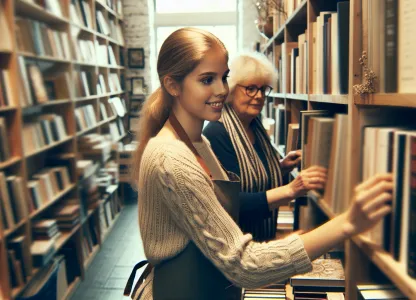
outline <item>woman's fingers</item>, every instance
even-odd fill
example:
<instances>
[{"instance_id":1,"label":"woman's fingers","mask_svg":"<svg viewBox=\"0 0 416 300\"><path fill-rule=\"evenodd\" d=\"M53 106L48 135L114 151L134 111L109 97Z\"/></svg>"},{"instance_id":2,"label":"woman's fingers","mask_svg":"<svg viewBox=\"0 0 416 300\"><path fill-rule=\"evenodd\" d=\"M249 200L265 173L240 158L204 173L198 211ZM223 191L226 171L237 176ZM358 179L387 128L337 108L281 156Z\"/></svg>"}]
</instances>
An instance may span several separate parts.
<instances>
[{"instance_id":1,"label":"woman's fingers","mask_svg":"<svg viewBox=\"0 0 416 300\"><path fill-rule=\"evenodd\" d=\"M392 194L385 192L376 197L375 199L371 200L364 205L362 209L363 212L367 214L371 214L372 212L377 210L381 207L386 205L386 203L392 199Z\"/></svg>"},{"instance_id":2,"label":"woman's fingers","mask_svg":"<svg viewBox=\"0 0 416 300\"><path fill-rule=\"evenodd\" d=\"M307 173L314 172L318 172L327 173L327 169L323 167L319 166L312 166L308 168L303 171L303 172Z\"/></svg>"},{"instance_id":3,"label":"woman's fingers","mask_svg":"<svg viewBox=\"0 0 416 300\"><path fill-rule=\"evenodd\" d=\"M389 173L385 174L378 174L372 177L358 185L355 189L355 192L359 192L367 190L378 183L382 181L385 181L392 182L393 180L392 174L387 174Z\"/></svg>"},{"instance_id":4,"label":"woman's fingers","mask_svg":"<svg viewBox=\"0 0 416 300\"><path fill-rule=\"evenodd\" d=\"M307 178L322 178L327 179L327 174L322 172L314 171L316 172L311 172L304 174L303 175Z\"/></svg>"},{"instance_id":5,"label":"woman's fingers","mask_svg":"<svg viewBox=\"0 0 416 300\"><path fill-rule=\"evenodd\" d=\"M393 183L388 181L379 181L379 182L368 190L364 190L356 195L356 200L359 204L363 206L369 201L372 199L376 198L379 194L386 193L391 193L391 192L393 188Z\"/></svg>"},{"instance_id":6,"label":"woman's fingers","mask_svg":"<svg viewBox=\"0 0 416 300\"><path fill-rule=\"evenodd\" d=\"M384 217L391 212L391 206L385 205L373 213L368 216L368 217L371 221L375 223L379 221Z\"/></svg>"},{"instance_id":7,"label":"woman's fingers","mask_svg":"<svg viewBox=\"0 0 416 300\"><path fill-rule=\"evenodd\" d=\"M311 184L307 185L307 189L310 190L320 190L324 189L324 184L319 183L317 184Z\"/></svg>"}]
</instances>

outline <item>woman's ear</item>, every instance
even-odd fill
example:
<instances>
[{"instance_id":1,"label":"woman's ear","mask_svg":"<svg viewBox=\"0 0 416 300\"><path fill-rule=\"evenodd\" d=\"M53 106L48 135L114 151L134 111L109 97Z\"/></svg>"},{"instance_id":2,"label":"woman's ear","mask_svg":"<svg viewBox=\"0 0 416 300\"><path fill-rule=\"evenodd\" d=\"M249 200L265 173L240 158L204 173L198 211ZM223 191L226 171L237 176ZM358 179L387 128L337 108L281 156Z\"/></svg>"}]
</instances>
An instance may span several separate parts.
<instances>
[{"instance_id":1,"label":"woman's ear","mask_svg":"<svg viewBox=\"0 0 416 300\"><path fill-rule=\"evenodd\" d=\"M163 84L166 90L170 95L174 97L178 97L180 93L180 87L178 83L175 80L168 76L166 76L163 80Z\"/></svg>"}]
</instances>

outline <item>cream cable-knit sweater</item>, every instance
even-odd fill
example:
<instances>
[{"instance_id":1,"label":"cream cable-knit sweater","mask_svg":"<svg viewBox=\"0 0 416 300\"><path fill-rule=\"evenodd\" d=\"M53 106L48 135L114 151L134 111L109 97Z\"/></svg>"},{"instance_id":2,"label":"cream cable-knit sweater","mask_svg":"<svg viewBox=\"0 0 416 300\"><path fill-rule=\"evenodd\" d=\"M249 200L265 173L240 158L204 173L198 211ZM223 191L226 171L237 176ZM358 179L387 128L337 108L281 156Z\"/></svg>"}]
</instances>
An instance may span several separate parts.
<instances>
[{"instance_id":1,"label":"cream cable-knit sweater","mask_svg":"<svg viewBox=\"0 0 416 300\"><path fill-rule=\"evenodd\" d=\"M199 248L231 282L240 287L255 288L280 281L298 273L308 272L313 268L299 236L293 235L285 239L263 243L253 242L250 234L243 234L237 225L223 208L216 198L211 181L199 164L191 151L182 141L156 137L148 142L142 157L139 185L139 221L141 234L147 259L154 265L173 257L182 251L191 239ZM212 166L207 163L213 160L219 164L209 145L208 141L204 138L204 143L196 148L212 171ZM143 299L152 299L152 276L144 283L145 289L143 295Z\"/></svg>"}]
</instances>

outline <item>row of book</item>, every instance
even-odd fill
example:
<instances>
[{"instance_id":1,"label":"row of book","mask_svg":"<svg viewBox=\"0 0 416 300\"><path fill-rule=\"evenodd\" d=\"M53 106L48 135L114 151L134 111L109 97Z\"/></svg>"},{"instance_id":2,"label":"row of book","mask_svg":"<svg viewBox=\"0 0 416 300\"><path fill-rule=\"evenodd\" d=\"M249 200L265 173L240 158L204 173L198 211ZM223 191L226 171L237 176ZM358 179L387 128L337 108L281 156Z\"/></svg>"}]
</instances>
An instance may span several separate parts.
<instances>
[{"instance_id":1,"label":"row of book","mask_svg":"<svg viewBox=\"0 0 416 300\"><path fill-rule=\"evenodd\" d=\"M66 166L58 166L54 167L46 168L38 172L32 176L31 180L28 181L27 185L29 192L29 212L35 211L54 199L58 195L65 190L71 185L71 181L69 171Z\"/></svg>"},{"instance_id":2,"label":"row of book","mask_svg":"<svg viewBox=\"0 0 416 300\"><path fill-rule=\"evenodd\" d=\"M81 253L83 257L83 260L86 261L90 256L98 243L98 234L99 236L98 228L96 225L87 223L88 224L86 224L82 226L83 230L83 236L81 246Z\"/></svg>"},{"instance_id":3,"label":"row of book","mask_svg":"<svg viewBox=\"0 0 416 300\"><path fill-rule=\"evenodd\" d=\"M17 45L18 50L26 53L35 54L39 56L47 56L69 60L71 59L71 53L68 32L56 30L45 23L29 19L17 17L16 20L15 32Z\"/></svg>"},{"instance_id":4,"label":"row of book","mask_svg":"<svg viewBox=\"0 0 416 300\"><path fill-rule=\"evenodd\" d=\"M117 59L113 48L111 45L101 44L98 40L92 41L90 40L73 37L74 57L78 62L84 62L89 64L94 63L103 66L111 65L112 66L118 66L119 64Z\"/></svg>"},{"instance_id":5,"label":"row of book","mask_svg":"<svg viewBox=\"0 0 416 300\"><path fill-rule=\"evenodd\" d=\"M416 226L414 220L416 212L416 136L416 132L405 128L389 127L383 126L369 126L364 128L364 142L362 152L362 177L365 179L377 173L393 173L394 177L394 188L392 205L393 209L391 214L379 223L377 227L368 233L368 237L375 243L379 245L389 252L400 263L403 268L411 277L416 278Z\"/></svg>"},{"instance_id":6,"label":"row of book","mask_svg":"<svg viewBox=\"0 0 416 300\"><path fill-rule=\"evenodd\" d=\"M12 156L12 154L9 143L9 137L7 133L8 133L7 119L3 117L0 117L0 162L3 162L9 160Z\"/></svg>"},{"instance_id":7,"label":"row of book","mask_svg":"<svg viewBox=\"0 0 416 300\"><path fill-rule=\"evenodd\" d=\"M109 36L117 41L123 45L124 43L123 37L121 29L121 25L117 21L112 15L109 15L108 22L105 16L106 12L96 8L95 13L96 27L98 32L105 35ZM72 0L70 6L70 13L71 19L75 24L86 27L90 29L94 30L94 27L91 8L88 2L80 0Z\"/></svg>"},{"instance_id":8,"label":"row of book","mask_svg":"<svg viewBox=\"0 0 416 300\"><path fill-rule=\"evenodd\" d=\"M114 122L110 122L109 127L109 133L111 137L112 141L116 142L117 141L126 134L122 119L118 119Z\"/></svg>"},{"instance_id":9,"label":"row of book","mask_svg":"<svg viewBox=\"0 0 416 300\"><path fill-rule=\"evenodd\" d=\"M4 172L0 172L0 204L2 219L2 227L5 229L12 229L16 225L26 219L29 213L28 205L26 201L26 196L25 191L27 190L24 186L23 178L19 176L7 176Z\"/></svg>"},{"instance_id":10,"label":"row of book","mask_svg":"<svg viewBox=\"0 0 416 300\"><path fill-rule=\"evenodd\" d=\"M120 16L123 14L123 5L121 0L96 0L96 1L101 3L104 5L106 5Z\"/></svg>"},{"instance_id":11,"label":"row of book","mask_svg":"<svg viewBox=\"0 0 416 300\"><path fill-rule=\"evenodd\" d=\"M19 100L22 107L31 106L37 104L42 104L50 101L64 99L69 99L70 95L70 77L68 72L57 66L47 67L41 69L41 65L30 61L28 62L21 55L18 59L19 67L20 85L23 89L19 89Z\"/></svg>"},{"instance_id":12,"label":"row of book","mask_svg":"<svg viewBox=\"0 0 416 300\"><path fill-rule=\"evenodd\" d=\"M79 132L95 126L97 125L97 121L95 112L93 107L90 103L90 105L86 105L81 107L76 108L74 114L75 112L75 116L77 131Z\"/></svg>"},{"instance_id":13,"label":"row of book","mask_svg":"<svg viewBox=\"0 0 416 300\"><path fill-rule=\"evenodd\" d=\"M106 82L104 75L100 74L98 76L96 85L94 87L93 78L93 73L89 71L75 71L74 74L73 81L75 84L75 97L88 97L94 95L103 95L108 92L113 93L121 92L122 89L119 77L116 73L109 73L108 77Z\"/></svg>"},{"instance_id":14,"label":"row of book","mask_svg":"<svg viewBox=\"0 0 416 300\"><path fill-rule=\"evenodd\" d=\"M114 199L111 199L107 201L103 201L99 207L99 218L100 230L103 234L107 234L106 233L112 224L114 219L118 213L119 209L118 210L118 205L115 201Z\"/></svg>"},{"instance_id":15,"label":"row of book","mask_svg":"<svg viewBox=\"0 0 416 300\"><path fill-rule=\"evenodd\" d=\"M23 127L23 138L24 150L25 154L29 154L48 145L58 142L68 137L67 131L63 117L59 115L55 114L45 114L37 117L36 120L25 123Z\"/></svg>"},{"instance_id":16,"label":"row of book","mask_svg":"<svg viewBox=\"0 0 416 300\"><path fill-rule=\"evenodd\" d=\"M367 33L368 55L368 65L370 69L374 71L377 77L375 81L375 86L376 92L383 93L414 93L416 90L416 78L415 73L416 67L416 63L413 57L413 44L415 29L415 5L413 1L377 0L366 1L367 5L362 9L367 12L367 22L368 26Z\"/></svg>"}]
</instances>

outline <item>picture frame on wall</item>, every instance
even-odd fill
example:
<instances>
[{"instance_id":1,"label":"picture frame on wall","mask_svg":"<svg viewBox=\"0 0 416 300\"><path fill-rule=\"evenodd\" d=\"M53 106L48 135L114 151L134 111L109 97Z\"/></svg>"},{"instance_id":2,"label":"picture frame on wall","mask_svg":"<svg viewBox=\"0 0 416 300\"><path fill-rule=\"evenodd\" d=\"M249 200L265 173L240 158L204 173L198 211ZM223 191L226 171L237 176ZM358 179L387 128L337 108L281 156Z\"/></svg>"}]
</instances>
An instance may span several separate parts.
<instances>
[{"instance_id":1,"label":"picture frame on wall","mask_svg":"<svg viewBox=\"0 0 416 300\"><path fill-rule=\"evenodd\" d=\"M144 80L144 77L133 77L129 80L131 80L131 90L130 88L131 95L135 96L140 95L144 95L146 92L146 88Z\"/></svg>"},{"instance_id":2,"label":"picture frame on wall","mask_svg":"<svg viewBox=\"0 0 416 300\"><path fill-rule=\"evenodd\" d=\"M129 49L128 50L128 64L129 68L131 68L144 69L145 65L145 59L144 48L131 48Z\"/></svg>"},{"instance_id":3,"label":"picture frame on wall","mask_svg":"<svg viewBox=\"0 0 416 300\"><path fill-rule=\"evenodd\" d=\"M138 116L133 115L129 115L128 120L129 131L133 133L137 130L138 124L140 117Z\"/></svg>"}]
</instances>

